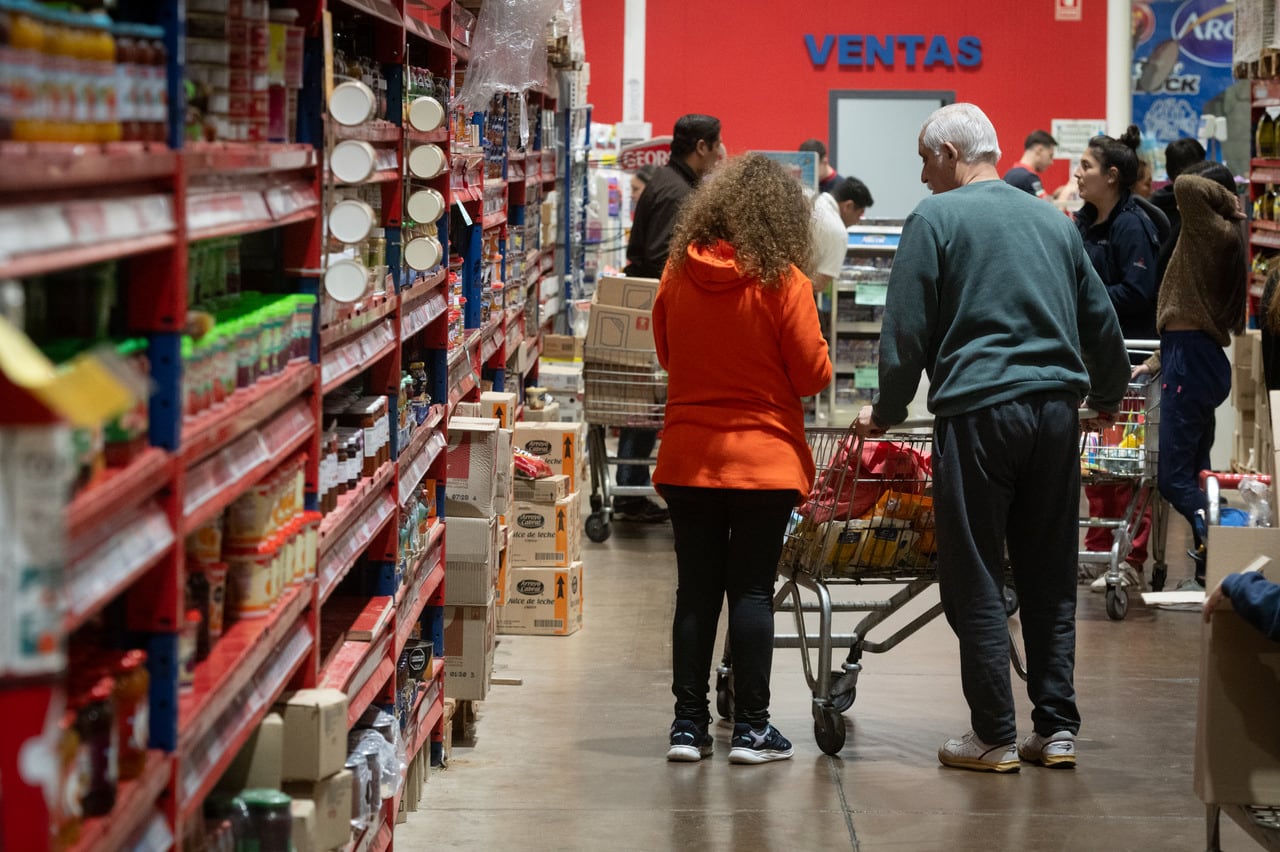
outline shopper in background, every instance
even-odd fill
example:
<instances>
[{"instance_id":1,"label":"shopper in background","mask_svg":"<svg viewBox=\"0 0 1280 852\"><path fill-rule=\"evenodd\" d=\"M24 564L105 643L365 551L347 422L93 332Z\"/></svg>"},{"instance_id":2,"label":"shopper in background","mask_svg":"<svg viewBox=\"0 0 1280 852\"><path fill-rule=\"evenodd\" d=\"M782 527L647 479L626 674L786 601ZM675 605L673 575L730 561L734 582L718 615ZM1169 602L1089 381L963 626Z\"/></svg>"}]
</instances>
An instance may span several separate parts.
<instances>
[{"instance_id":1,"label":"shopper in background","mask_svg":"<svg viewBox=\"0 0 1280 852\"><path fill-rule=\"evenodd\" d=\"M1185 169L1175 182L1175 194L1181 217L1181 233L1160 287L1157 316L1161 347L1153 356L1133 370L1133 376L1159 373L1160 399L1158 486L1160 493L1192 526L1194 540L1195 584L1203 590L1207 499L1199 484L1199 471L1210 468L1210 452L1215 436L1215 410L1230 395L1231 365L1223 349L1231 343L1231 335L1244 332L1248 283L1247 241L1233 173L1221 164L1201 161Z\"/></svg>"},{"instance_id":2,"label":"shopper in background","mask_svg":"<svg viewBox=\"0 0 1280 852\"><path fill-rule=\"evenodd\" d=\"M1138 175L1132 188L1133 194L1140 198L1150 200L1153 193L1153 172L1151 164L1145 159L1139 158L1138 165Z\"/></svg>"},{"instance_id":3,"label":"shopper in background","mask_svg":"<svg viewBox=\"0 0 1280 852\"><path fill-rule=\"evenodd\" d=\"M687 114L678 119L674 128L669 162L652 175L637 203L627 249L626 276L658 279L662 275L668 256L671 237L682 205L702 179L726 156L718 118L699 114ZM613 509L619 519L658 523L667 520L667 510L645 496L620 496L614 498ZM652 455L658 434L654 430L623 427L620 431L618 453L619 459L647 459ZM651 483L648 464L617 466L616 485L628 487L646 487Z\"/></svg>"},{"instance_id":4,"label":"shopper in background","mask_svg":"<svg viewBox=\"0 0 1280 852\"><path fill-rule=\"evenodd\" d=\"M1172 250L1171 241L1175 239L1179 228L1179 214L1174 195L1173 185L1179 175L1192 164L1203 161L1205 157L1205 149L1196 138L1186 137L1171 141L1165 148L1165 167L1169 183L1154 191L1150 198L1151 202L1163 212L1169 221L1171 229L1171 240L1161 244L1161 256L1167 266L1167 256Z\"/></svg>"},{"instance_id":5,"label":"shopper in background","mask_svg":"<svg viewBox=\"0 0 1280 852\"><path fill-rule=\"evenodd\" d=\"M1024 152L1019 162L1004 174L1005 182L1041 199L1049 199L1049 195L1044 188L1038 176L1051 166L1056 152L1057 142L1050 134L1042 130L1035 130L1027 136L1024 145Z\"/></svg>"},{"instance_id":6,"label":"shopper in background","mask_svg":"<svg viewBox=\"0 0 1280 852\"><path fill-rule=\"evenodd\" d=\"M630 208L633 219L640 198L648 182L656 171L656 166L649 164L641 167L630 177Z\"/></svg>"},{"instance_id":7,"label":"shopper in background","mask_svg":"<svg viewBox=\"0 0 1280 852\"><path fill-rule=\"evenodd\" d=\"M1249 623L1273 641L1280 642L1280 584L1269 581L1260 572L1232 573L1225 576L1218 586L1207 596L1203 608L1203 621L1209 624L1213 612L1217 610L1222 600L1230 600L1233 610Z\"/></svg>"},{"instance_id":8,"label":"shopper in background","mask_svg":"<svg viewBox=\"0 0 1280 852\"><path fill-rule=\"evenodd\" d=\"M736 763L759 763L791 757L792 744L768 723L774 626L772 602L776 568L791 510L806 496L816 471L806 440L801 399L826 387L833 373L808 280L801 271L811 256L810 207L799 184L777 162L752 154L736 159L691 199L677 228L653 313L658 359L670 375L664 434L653 477L671 512L678 572L672 639L675 718L670 730L669 761L696 761L712 753L708 691L719 616L726 595L734 671L734 727L728 759Z\"/></svg>"},{"instance_id":9,"label":"shopper in background","mask_svg":"<svg viewBox=\"0 0 1280 852\"><path fill-rule=\"evenodd\" d=\"M874 202L870 191L862 181L856 178L839 178L832 191L819 193L814 199L812 221L814 244L812 283L815 296L825 293L834 281L839 278L848 250L848 228L858 224Z\"/></svg>"},{"instance_id":10,"label":"shopper in background","mask_svg":"<svg viewBox=\"0 0 1280 852\"><path fill-rule=\"evenodd\" d=\"M841 178L834 167L830 164L827 149L824 143L816 139L810 139L801 143L798 149L801 152L811 152L818 155L818 192L830 192Z\"/></svg>"},{"instance_id":11,"label":"shopper in background","mask_svg":"<svg viewBox=\"0 0 1280 852\"><path fill-rule=\"evenodd\" d=\"M1077 518L1080 473L1078 408L1083 397L1105 423L1122 401L1129 374L1123 340L1112 306L1073 225L1055 209L1002 182L996 167L1000 154L994 127L977 105L962 103L939 108L925 123L918 139L923 179L932 192L906 220L890 276L881 336L879 391L873 405L862 408L854 425L861 436L877 436L905 419L923 370L930 376L928 405L934 416L933 483L940 593L945 614L959 640L963 691L971 711L972 731L944 743L937 755L944 766L1002 772L1017 771L1022 760L1058 766L1073 766L1080 721L1074 690ZM1003 593L1005 544L1019 595L1034 731L1017 746Z\"/></svg>"},{"instance_id":12,"label":"shopper in background","mask_svg":"<svg viewBox=\"0 0 1280 852\"><path fill-rule=\"evenodd\" d=\"M1156 323L1157 278L1156 273L1157 229L1131 191L1138 174L1140 132L1136 126L1130 126L1119 140L1100 135L1091 139L1074 176L1084 205L1076 214L1076 223L1093 266L1106 287L1126 340L1153 340L1157 338ZM1129 485L1092 485L1085 488L1091 518L1124 518L1134 489ZM1121 584L1141 587L1150 529L1149 506L1139 521L1126 562ZM1108 552L1115 545L1112 529L1091 526L1085 535L1085 549L1091 552ZM1105 573L1092 585L1095 592L1105 590Z\"/></svg>"}]
</instances>

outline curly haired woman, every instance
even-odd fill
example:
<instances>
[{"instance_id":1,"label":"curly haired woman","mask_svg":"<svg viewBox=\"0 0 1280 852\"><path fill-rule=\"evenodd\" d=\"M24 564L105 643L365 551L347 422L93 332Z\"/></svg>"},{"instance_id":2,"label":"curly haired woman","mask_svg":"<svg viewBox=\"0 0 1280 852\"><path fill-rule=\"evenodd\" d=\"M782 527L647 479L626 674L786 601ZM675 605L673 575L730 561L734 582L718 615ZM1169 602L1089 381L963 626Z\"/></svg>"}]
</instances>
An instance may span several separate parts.
<instances>
[{"instance_id":1,"label":"curly haired woman","mask_svg":"<svg viewBox=\"0 0 1280 852\"><path fill-rule=\"evenodd\" d=\"M677 225L653 313L657 357L670 376L664 433L653 478L670 510L679 573L673 633L673 687L676 715L670 731L669 761L699 761L713 752L707 695L718 620L726 596L729 603L729 636L734 658L735 722L728 759L736 763L762 763L791 757L792 744L768 723L773 637L772 601L776 567L791 509L806 496L816 471L805 439L802 400L826 387L833 373L808 280L799 270L811 256L809 207L798 183L779 165L759 155L746 155L725 166L715 180L695 191Z\"/></svg>"}]
</instances>

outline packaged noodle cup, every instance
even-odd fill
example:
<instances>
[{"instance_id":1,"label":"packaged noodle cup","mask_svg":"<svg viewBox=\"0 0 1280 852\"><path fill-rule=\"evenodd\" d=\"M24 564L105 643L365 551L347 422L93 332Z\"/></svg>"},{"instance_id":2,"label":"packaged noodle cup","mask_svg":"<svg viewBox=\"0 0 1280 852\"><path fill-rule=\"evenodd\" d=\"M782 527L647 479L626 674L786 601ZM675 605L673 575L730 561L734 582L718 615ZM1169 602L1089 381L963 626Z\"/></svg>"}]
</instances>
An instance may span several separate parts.
<instances>
[{"instance_id":1,"label":"packaged noodle cup","mask_svg":"<svg viewBox=\"0 0 1280 852\"><path fill-rule=\"evenodd\" d=\"M225 611L237 618L259 618L267 616L270 612L274 598L274 553L266 543L261 547L250 549L230 549L225 557L228 569Z\"/></svg>"},{"instance_id":2,"label":"packaged noodle cup","mask_svg":"<svg viewBox=\"0 0 1280 852\"><path fill-rule=\"evenodd\" d=\"M274 513L276 502L276 477L268 477L241 495L227 510L224 546L239 550L253 549L270 537L274 529Z\"/></svg>"}]
</instances>

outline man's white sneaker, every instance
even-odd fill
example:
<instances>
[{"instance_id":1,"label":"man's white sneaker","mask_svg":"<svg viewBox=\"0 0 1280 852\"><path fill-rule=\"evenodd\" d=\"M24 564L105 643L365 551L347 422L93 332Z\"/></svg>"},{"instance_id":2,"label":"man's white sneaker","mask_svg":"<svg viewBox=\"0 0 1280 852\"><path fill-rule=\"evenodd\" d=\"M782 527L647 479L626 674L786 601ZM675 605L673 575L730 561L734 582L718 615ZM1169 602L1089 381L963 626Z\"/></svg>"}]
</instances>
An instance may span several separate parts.
<instances>
[{"instance_id":1,"label":"man's white sneaker","mask_svg":"<svg viewBox=\"0 0 1280 852\"><path fill-rule=\"evenodd\" d=\"M1031 734L1020 743L1017 750L1021 759L1049 767L1072 768L1076 765L1076 759L1073 733L1063 730L1046 737L1036 733Z\"/></svg>"},{"instance_id":2,"label":"man's white sneaker","mask_svg":"<svg viewBox=\"0 0 1280 852\"><path fill-rule=\"evenodd\" d=\"M1021 768L1017 749L1014 742L997 745L991 745L983 742L972 730L959 738L948 739L938 751L938 759L944 766L982 771L990 771L1002 773L1015 772Z\"/></svg>"}]
</instances>

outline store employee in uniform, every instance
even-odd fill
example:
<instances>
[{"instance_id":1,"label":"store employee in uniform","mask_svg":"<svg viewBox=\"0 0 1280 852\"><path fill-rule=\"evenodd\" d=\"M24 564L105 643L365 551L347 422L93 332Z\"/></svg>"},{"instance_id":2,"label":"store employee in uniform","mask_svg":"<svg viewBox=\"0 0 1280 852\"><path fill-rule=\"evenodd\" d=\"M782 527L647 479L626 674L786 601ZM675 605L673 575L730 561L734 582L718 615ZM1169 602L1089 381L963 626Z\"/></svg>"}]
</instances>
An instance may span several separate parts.
<instances>
[{"instance_id":1,"label":"store employee in uniform","mask_svg":"<svg viewBox=\"0 0 1280 852\"><path fill-rule=\"evenodd\" d=\"M687 114L678 119L674 128L669 162L652 175L637 203L627 250L627 262L624 271L627 276L659 279L666 264L671 237L682 205L698 184L725 156L720 120L711 116L698 114ZM619 496L614 499L614 513L622 520L665 522L668 516L667 511L648 498ZM621 428L617 458L649 458L653 453L657 432L651 429ZM617 474L617 484L621 486L647 486L651 480L648 465L620 465Z\"/></svg>"}]
</instances>

